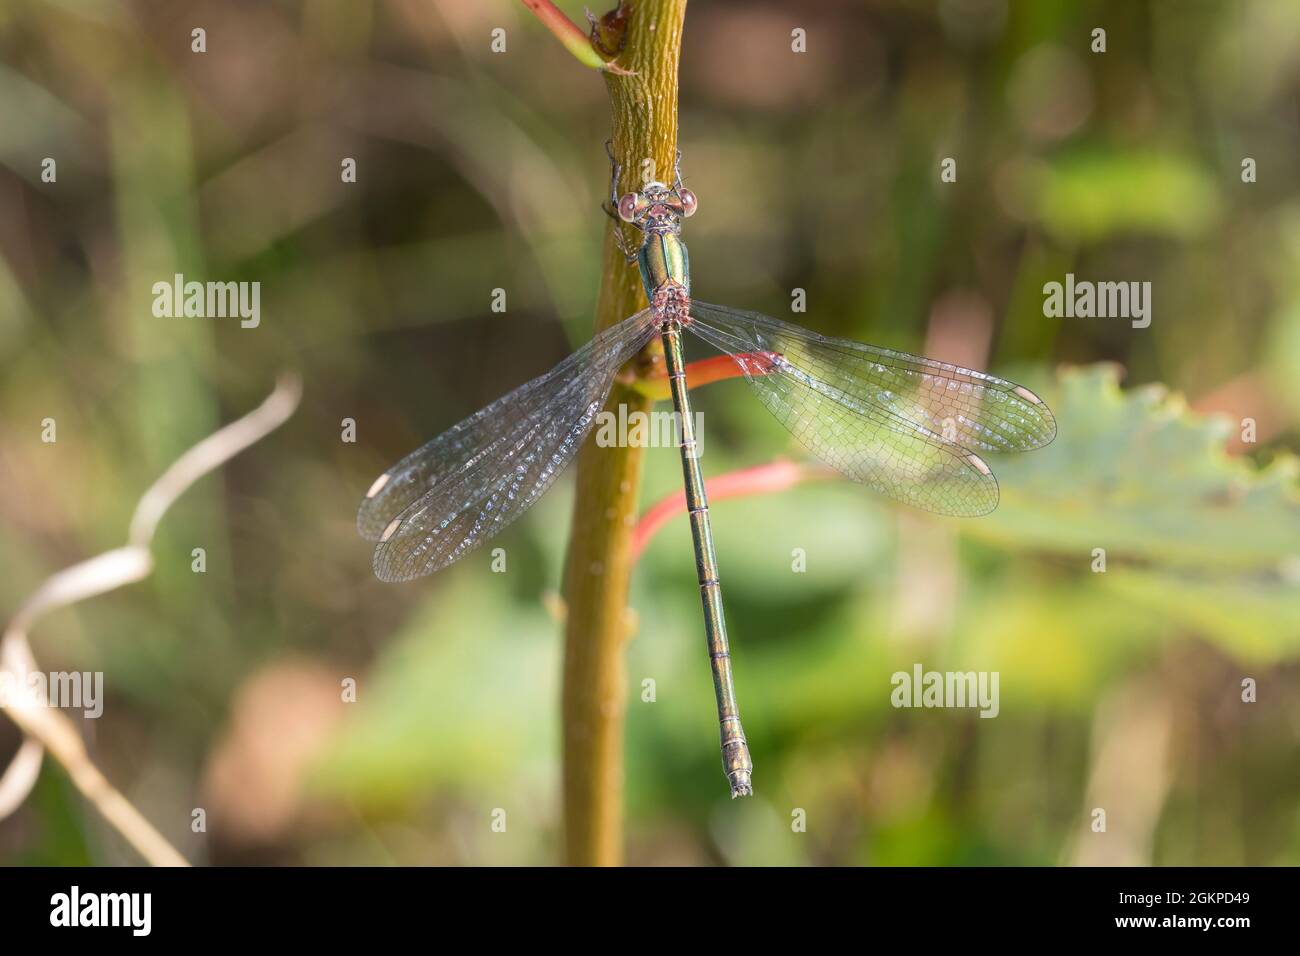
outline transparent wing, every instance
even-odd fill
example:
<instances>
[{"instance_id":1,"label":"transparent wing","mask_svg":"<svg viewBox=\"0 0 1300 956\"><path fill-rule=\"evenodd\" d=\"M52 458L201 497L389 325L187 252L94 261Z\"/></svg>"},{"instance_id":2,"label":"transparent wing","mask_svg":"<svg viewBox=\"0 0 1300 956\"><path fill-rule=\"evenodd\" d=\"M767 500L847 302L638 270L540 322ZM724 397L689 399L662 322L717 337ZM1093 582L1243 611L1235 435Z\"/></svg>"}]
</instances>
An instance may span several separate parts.
<instances>
[{"instance_id":1,"label":"transparent wing","mask_svg":"<svg viewBox=\"0 0 1300 956\"><path fill-rule=\"evenodd\" d=\"M809 449L843 474L899 501L942 514L970 516L987 513L998 505L998 485L987 465L970 450L1023 451L1047 444L1055 437L1055 421L1048 407L1029 390L1000 378L924 358L841 339L828 338L764 315L693 301L691 329L715 347L732 355L765 406Z\"/></svg>"},{"instance_id":2,"label":"transparent wing","mask_svg":"<svg viewBox=\"0 0 1300 956\"><path fill-rule=\"evenodd\" d=\"M374 557L375 575L386 581L406 580L437 571L467 554L508 525L540 497L573 458L606 400L617 370L655 336L658 327L647 309L604 331L545 374L525 384L473 414L406 457L373 483L358 512L358 529L365 538L377 541Z\"/></svg>"}]
</instances>

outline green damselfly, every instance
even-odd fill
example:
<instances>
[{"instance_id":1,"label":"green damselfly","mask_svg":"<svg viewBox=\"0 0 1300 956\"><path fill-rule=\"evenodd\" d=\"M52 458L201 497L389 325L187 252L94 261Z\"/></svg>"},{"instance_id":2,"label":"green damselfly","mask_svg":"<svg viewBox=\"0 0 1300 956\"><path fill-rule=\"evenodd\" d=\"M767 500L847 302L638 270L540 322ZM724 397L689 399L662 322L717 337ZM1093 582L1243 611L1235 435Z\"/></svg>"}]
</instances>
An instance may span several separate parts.
<instances>
[{"instance_id":1,"label":"green damselfly","mask_svg":"<svg viewBox=\"0 0 1300 956\"><path fill-rule=\"evenodd\" d=\"M682 184L679 155L673 186L654 181L619 197L620 166L613 164L609 211L643 235L637 249L619 248L638 262L650 307L603 331L553 369L478 411L404 458L371 485L357 515L359 532L375 542L374 571L384 581L403 581L438 571L468 554L529 509L573 459L607 400L617 371L659 335L680 435L680 452L715 691L724 769L734 797L752 793L752 763L736 703L718 570L688 391L681 333L687 329L731 358L763 403L808 449L847 477L906 504L945 515L978 516L996 508L998 483L978 452L1026 451L1048 444L1056 435L1055 419L1045 403L1025 387L986 374L904 353L826 337L768 316L691 300L689 258L680 225L697 210L696 196Z\"/></svg>"}]
</instances>

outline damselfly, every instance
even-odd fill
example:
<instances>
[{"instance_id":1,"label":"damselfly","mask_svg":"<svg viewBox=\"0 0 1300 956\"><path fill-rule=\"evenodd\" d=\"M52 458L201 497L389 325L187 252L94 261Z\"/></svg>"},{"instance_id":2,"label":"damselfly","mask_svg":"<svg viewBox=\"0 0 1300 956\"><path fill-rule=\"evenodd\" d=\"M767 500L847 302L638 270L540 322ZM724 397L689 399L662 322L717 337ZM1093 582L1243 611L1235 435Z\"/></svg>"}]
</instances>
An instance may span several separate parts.
<instances>
[{"instance_id":1,"label":"damselfly","mask_svg":"<svg viewBox=\"0 0 1300 956\"><path fill-rule=\"evenodd\" d=\"M438 571L465 556L514 521L545 492L574 457L606 401L618 370L659 335L680 434L680 452L716 697L724 769L734 797L751 793L752 764L735 698L718 571L687 386L681 331L687 329L731 358L763 403L809 450L849 478L907 504L944 515L977 516L994 510L1000 495L995 477L977 452L1025 451L1046 445L1055 437L1055 419L1044 402L1025 387L990 375L904 353L823 336L768 316L691 300L688 252L680 236L682 220L696 213L697 199L681 180L679 155L673 186L654 180L636 192L618 196L619 165L613 164L609 210L643 235L638 249L622 251L638 262L650 307L601 332L556 367L475 413L403 459L371 485L358 512L358 528L365 538L376 541L373 570L384 581L402 581Z\"/></svg>"}]
</instances>

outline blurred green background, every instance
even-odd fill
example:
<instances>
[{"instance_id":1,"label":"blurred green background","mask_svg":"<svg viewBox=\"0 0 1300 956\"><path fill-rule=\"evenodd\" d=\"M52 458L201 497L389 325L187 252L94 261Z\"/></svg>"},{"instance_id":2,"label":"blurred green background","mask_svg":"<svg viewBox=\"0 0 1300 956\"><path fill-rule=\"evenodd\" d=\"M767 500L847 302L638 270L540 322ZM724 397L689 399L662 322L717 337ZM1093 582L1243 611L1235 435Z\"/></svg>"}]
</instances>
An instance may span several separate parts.
<instances>
[{"instance_id":1,"label":"blurred green background","mask_svg":"<svg viewBox=\"0 0 1300 956\"><path fill-rule=\"evenodd\" d=\"M819 330L1004 373L1043 394L1060 421L1055 445L1018 459L992 459L1004 500L989 518L948 521L894 507L846 481L717 504L713 519L758 796L727 800L686 522L678 518L656 537L634 572L626 744L628 862L647 864L1295 864L1300 862L1300 507L1293 451L1300 440L1300 5L1281 2L1032 2L1024 0L733 2L688 7L681 70L681 149L701 210L686 230L700 298L773 313ZM50 572L121 543L138 496L183 449L260 402L284 367L302 372L306 397L290 423L185 494L160 525L151 579L45 618L31 636L43 669L105 671L105 716L82 725L95 762L186 856L199 863L539 864L559 859L558 598L573 474L500 538L509 571L492 574L487 550L432 578L397 587L376 582L353 515L372 479L408 450L557 361L590 335L604 225L608 108L602 79L581 67L514 1L431 0L188 3L3 0L0 22L0 612L6 617ZM49 760L30 799L0 825L0 863L133 863L136 859ZM801 452L738 381L701 388L708 476ZM1043 285L1070 271L1080 279L1152 282L1153 323L1043 317ZM1000 672L1000 714L891 708L891 674L925 668ZM153 317L151 284L180 272L189 280L260 280L262 322ZM648 453L645 506L680 486L676 453ZM17 750L18 731L0 719L0 760ZM807 290L808 313L790 316L791 289ZM340 183L342 158L357 159L358 182ZM957 183L939 183L943 158L957 159ZM339 701L343 678L358 680L357 703ZM42 158L57 159L57 183L40 181ZM58 443L40 442L42 419L56 419ZM192 548L207 549L207 573L191 572ZM790 52L792 29L807 30L807 53ZM206 29L207 53L191 53L192 28ZM207 833L191 832L192 808L207 810ZM1258 702L1241 702L1244 678L1258 681ZM1106 53L1090 52L1093 28L1106 29ZM507 290L507 312L489 311L495 288ZM807 573L791 572L793 548L807 552Z\"/></svg>"}]
</instances>

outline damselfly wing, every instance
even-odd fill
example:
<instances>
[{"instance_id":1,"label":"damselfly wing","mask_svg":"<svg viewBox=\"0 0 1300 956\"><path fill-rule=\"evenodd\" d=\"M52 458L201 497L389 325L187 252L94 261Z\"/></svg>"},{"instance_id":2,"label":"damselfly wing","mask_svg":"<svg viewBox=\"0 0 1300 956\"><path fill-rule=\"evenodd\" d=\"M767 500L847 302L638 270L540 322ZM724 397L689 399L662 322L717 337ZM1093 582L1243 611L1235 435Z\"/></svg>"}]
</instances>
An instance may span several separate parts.
<instances>
[{"instance_id":1,"label":"damselfly wing","mask_svg":"<svg viewBox=\"0 0 1300 956\"><path fill-rule=\"evenodd\" d=\"M473 414L402 459L373 483L360 507L356 524L363 537L377 542L373 562L375 574L384 581L403 581L433 573L464 557L513 522L545 492L575 456L607 398L616 372L659 332L649 309L643 311L604 331L545 374L525 384Z\"/></svg>"},{"instance_id":2,"label":"damselfly wing","mask_svg":"<svg viewBox=\"0 0 1300 956\"><path fill-rule=\"evenodd\" d=\"M732 356L766 408L810 451L847 477L908 505L945 515L976 516L993 511L999 500L998 484L988 465L975 452L1023 452L1046 445L1054 439L1057 425L1048 406L1027 388L991 375L905 353L824 336L759 313L694 301L688 328L711 345Z\"/></svg>"}]
</instances>

